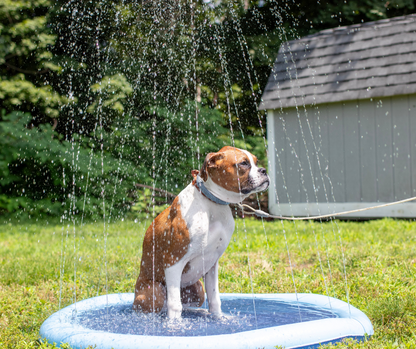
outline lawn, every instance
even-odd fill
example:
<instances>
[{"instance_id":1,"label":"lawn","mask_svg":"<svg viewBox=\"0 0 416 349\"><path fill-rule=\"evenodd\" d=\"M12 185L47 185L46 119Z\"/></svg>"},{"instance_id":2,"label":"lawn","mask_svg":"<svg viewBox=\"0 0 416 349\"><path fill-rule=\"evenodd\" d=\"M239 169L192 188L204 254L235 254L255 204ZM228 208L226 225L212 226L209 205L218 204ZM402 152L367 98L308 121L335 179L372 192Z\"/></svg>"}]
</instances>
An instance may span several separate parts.
<instances>
[{"instance_id":1,"label":"lawn","mask_svg":"<svg viewBox=\"0 0 416 349\"><path fill-rule=\"evenodd\" d=\"M386 219L364 222L303 222L299 223L263 222L252 219L238 219L233 239L220 262L220 287L222 292L264 293L294 292L294 284L298 292L306 292L328 294L346 301L348 289L350 303L365 312L373 323L375 334L369 341L359 344L351 342L338 345L335 348L416 348L416 293L415 284L416 262L416 223L412 221ZM119 221L105 225L101 222L88 222L81 227L70 222L61 223L55 220L5 221L0 224L0 348L51 348L55 346L38 343L38 331L43 321L54 312L74 301L106 293L131 292L138 274L143 234L150 220L143 217L139 219Z\"/></svg>"}]
</instances>

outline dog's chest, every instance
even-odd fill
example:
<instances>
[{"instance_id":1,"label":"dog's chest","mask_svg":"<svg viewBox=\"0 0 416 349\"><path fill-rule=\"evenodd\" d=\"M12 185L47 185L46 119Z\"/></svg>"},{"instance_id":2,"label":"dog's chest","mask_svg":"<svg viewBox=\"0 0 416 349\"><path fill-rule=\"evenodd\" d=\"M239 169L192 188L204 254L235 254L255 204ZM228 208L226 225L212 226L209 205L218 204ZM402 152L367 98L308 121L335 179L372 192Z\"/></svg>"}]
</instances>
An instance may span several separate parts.
<instances>
[{"instance_id":1,"label":"dog's chest","mask_svg":"<svg viewBox=\"0 0 416 349\"><path fill-rule=\"evenodd\" d=\"M229 206L220 206L205 199L201 200L197 200L200 194L192 190L192 188L186 188L190 189L188 193L181 201L181 206L184 206L185 216L190 235L190 243L188 247L188 251L185 257L187 260L187 266L182 278L182 285L195 283L202 276L209 271L226 249L232 236L234 229L234 221Z\"/></svg>"},{"instance_id":2,"label":"dog's chest","mask_svg":"<svg viewBox=\"0 0 416 349\"><path fill-rule=\"evenodd\" d=\"M206 241L205 245L202 241L201 245L203 246L202 250L207 259L214 259L214 262L223 254L227 247L230 241L233 231L233 226L231 229L231 224L225 224L222 222L212 220L209 225L209 229L207 233Z\"/></svg>"},{"instance_id":3,"label":"dog's chest","mask_svg":"<svg viewBox=\"0 0 416 349\"><path fill-rule=\"evenodd\" d=\"M212 268L224 252L229 244L232 235L233 229L232 229L217 222L212 222L208 231L207 231L205 236L198 235L192 237L188 252L186 257L189 259L187 263L186 269L183 274L181 282L183 286L186 286L194 283L198 280Z\"/></svg>"}]
</instances>

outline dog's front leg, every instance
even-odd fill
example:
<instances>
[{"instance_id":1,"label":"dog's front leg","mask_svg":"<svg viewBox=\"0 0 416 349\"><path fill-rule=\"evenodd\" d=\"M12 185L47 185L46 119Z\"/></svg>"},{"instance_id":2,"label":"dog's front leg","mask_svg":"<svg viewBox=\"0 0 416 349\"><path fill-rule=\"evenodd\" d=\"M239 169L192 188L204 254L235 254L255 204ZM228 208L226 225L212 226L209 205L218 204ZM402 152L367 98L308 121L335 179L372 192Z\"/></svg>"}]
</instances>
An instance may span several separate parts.
<instances>
[{"instance_id":1,"label":"dog's front leg","mask_svg":"<svg viewBox=\"0 0 416 349\"><path fill-rule=\"evenodd\" d=\"M182 308L181 295L180 289L182 272L185 265L180 261L171 267L165 269L165 276L167 292L167 314L170 319L177 318L181 317Z\"/></svg>"},{"instance_id":2,"label":"dog's front leg","mask_svg":"<svg viewBox=\"0 0 416 349\"><path fill-rule=\"evenodd\" d=\"M211 269L206 273L205 278L206 289L207 297L209 305L209 311L214 315L218 316L222 314L221 309L221 303L219 291L218 278L218 260Z\"/></svg>"}]
</instances>

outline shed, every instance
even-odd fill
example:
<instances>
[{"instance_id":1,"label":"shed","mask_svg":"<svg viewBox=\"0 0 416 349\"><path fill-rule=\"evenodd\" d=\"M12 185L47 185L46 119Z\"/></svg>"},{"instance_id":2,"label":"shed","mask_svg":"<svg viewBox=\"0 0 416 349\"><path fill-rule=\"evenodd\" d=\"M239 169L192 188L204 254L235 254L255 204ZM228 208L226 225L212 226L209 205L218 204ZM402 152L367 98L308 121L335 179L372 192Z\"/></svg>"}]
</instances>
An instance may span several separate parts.
<instances>
[{"instance_id":1,"label":"shed","mask_svg":"<svg viewBox=\"0 0 416 349\"><path fill-rule=\"evenodd\" d=\"M263 95L260 108L267 111L267 129L269 156L269 173L272 181L269 193L269 211L274 214L301 216L324 214L362 208L416 196L416 15L410 15L356 25L335 28L282 44ZM351 215L347 218L405 217L416 217L416 202L402 204Z\"/></svg>"}]
</instances>

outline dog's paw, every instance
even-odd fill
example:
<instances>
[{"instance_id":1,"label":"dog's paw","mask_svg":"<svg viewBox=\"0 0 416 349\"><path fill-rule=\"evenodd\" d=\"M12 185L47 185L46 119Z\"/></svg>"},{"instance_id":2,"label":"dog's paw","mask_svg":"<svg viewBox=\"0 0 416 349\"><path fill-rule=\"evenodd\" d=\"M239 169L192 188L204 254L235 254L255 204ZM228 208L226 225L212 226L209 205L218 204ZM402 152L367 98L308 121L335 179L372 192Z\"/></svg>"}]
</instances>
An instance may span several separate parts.
<instances>
[{"instance_id":1,"label":"dog's paw","mask_svg":"<svg viewBox=\"0 0 416 349\"><path fill-rule=\"evenodd\" d=\"M182 307L176 306L168 306L167 309L167 315L169 319L176 319L181 318L182 311Z\"/></svg>"},{"instance_id":2,"label":"dog's paw","mask_svg":"<svg viewBox=\"0 0 416 349\"><path fill-rule=\"evenodd\" d=\"M226 316L220 311L218 312L210 312L210 315L213 319L220 320L224 318L225 320Z\"/></svg>"}]
</instances>

